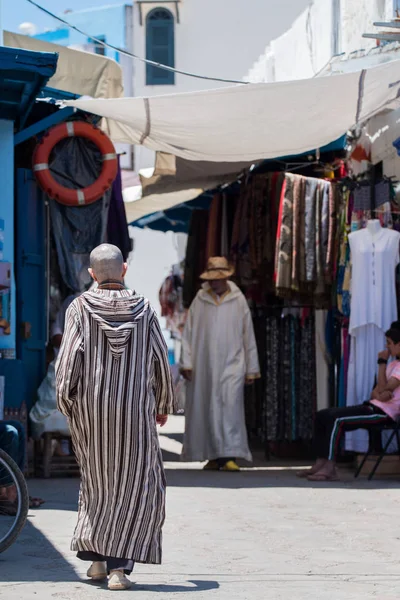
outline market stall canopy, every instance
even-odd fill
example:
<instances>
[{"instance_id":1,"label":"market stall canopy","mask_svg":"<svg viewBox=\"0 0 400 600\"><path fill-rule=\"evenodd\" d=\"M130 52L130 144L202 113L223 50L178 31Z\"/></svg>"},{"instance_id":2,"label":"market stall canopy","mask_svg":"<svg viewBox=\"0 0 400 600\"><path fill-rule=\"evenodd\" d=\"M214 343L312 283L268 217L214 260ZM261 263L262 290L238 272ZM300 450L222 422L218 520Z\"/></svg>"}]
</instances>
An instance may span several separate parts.
<instances>
[{"instance_id":1,"label":"market stall canopy","mask_svg":"<svg viewBox=\"0 0 400 600\"><path fill-rule=\"evenodd\" d=\"M132 193L125 201L126 211L128 223L139 228L148 228L161 231L171 231L188 232L191 218L192 211L196 209L207 209L213 194L213 189L218 187L222 184L233 184L243 172L247 174L252 163L207 163L185 160L161 153L157 153L156 164L153 175L145 178L140 171L140 176L143 186L136 186L135 190L140 191L140 195L135 197ZM317 159L317 153L315 149L303 155L290 156L261 161L254 170L265 169L270 170L272 165L276 166L278 162L283 167L306 165ZM343 151L346 145L347 136L343 136L318 150L322 161L332 153ZM189 187L196 181L203 181L202 188ZM207 173L214 174L214 180L206 177ZM183 186L186 179L186 188ZM171 168L170 174L167 167ZM172 177L175 171L176 176Z\"/></svg>"},{"instance_id":2,"label":"market stall canopy","mask_svg":"<svg viewBox=\"0 0 400 600\"><path fill-rule=\"evenodd\" d=\"M147 178L141 170L140 174L141 189L140 200L133 195L132 200L125 203L128 223L133 223L144 216L166 210L173 206L185 203L198 197L203 191L211 189L233 180L237 174L250 167L252 163L247 162L237 163L217 163L189 161L164 153L157 153L155 168Z\"/></svg>"},{"instance_id":3,"label":"market stall canopy","mask_svg":"<svg viewBox=\"0 0 400 600\"><path fill-rule=\"evenodd\" d=\"M75 50L55 44L45 42L31 37L4 31L4 45L8 47L30 50L38 52L55 53L59 55L57 70L47 85L52 89L60 90L81 96L90 96L94 98L120 98L123 94L122 68L114 61L108 58L91 53Z\"/></svg>"},{"instance_id":4,"label":"market stall canopy","mask_svg":"<svg viewBox=\"0 0 400 600\"><path fill-rule=\"evenodd\" d=\"M71 106L108 118L108 131L115 142L142 144L152 150L166 152L191 161L244 162L304 153L313 148L319 148L338 138L357 123L363 122L384 109L396 106L400 85L400 60L358 72L327 77L281 83L240 85L212 90L145 98L84 99L68 102Z\"/></svg>"},{"instance_id":5,"label":"market stall canopy","mask_svg":"<svg viewBox=\"0 0 400 600\"><path fill-rule=\"evenodd\" d=\"M141 184L124 191L124 197L128 223L141 227L148 223L141 218L156 213L160 215L172 207L179 205L189 205L190 201L199 197L202 193L233 181L244 172L248 171L253 162L230 163L222 163L186 160L166 153L158 152L154 169L145 169L139 172ZM326 153L344 150L346 143L346 136L343 136L330 144L319 149L321 156ZM292 161L296 158L301 161L308 162L311 153L313 157L317 154L315 149L304 155L279 157L280 162ZM157 219L151 219L152 228L157 229ZM165 220L160 220L161 228L165 227ZM187 231L190 218L184 222Z\"/></svg>"}]
</instances>

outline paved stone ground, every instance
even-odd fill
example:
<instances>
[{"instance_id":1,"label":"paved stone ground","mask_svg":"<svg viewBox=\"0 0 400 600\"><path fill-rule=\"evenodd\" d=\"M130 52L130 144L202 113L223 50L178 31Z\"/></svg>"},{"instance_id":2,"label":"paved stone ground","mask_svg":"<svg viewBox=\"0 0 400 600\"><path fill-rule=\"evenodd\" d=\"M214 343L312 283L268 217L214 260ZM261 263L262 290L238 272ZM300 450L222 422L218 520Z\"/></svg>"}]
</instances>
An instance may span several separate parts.
<instances>
[{"instance_id":1,"label":"paved stone ground","mask_svg":"<svg viewBox=\"0 0 400 600\"><path fill-rule=\"evenodd\" d=\"M181 420L174 419L162 437L169 483L168 500L168 520L165 528L164 563L161 567L138 566L131 578L137 583L126 595L146 600L183 598L197 600L304 600L359 599L398 600L400 596L400 566L399 481L354 482L348 474L341 483L312 485L294 477L293 467L269 465L237 474L202 472L197 465L182 465L174 461L180 449ZM0 557L0 598L6 600L95 600L107 597L110 593L104 585L95 585L85 581L85 564L76 560L69 550L70 537L75 523L78 483L76 479L30 480L30 491L47 499L45 507L31 512L27 526L16 544Z\"/></svg>"}]
</instances>

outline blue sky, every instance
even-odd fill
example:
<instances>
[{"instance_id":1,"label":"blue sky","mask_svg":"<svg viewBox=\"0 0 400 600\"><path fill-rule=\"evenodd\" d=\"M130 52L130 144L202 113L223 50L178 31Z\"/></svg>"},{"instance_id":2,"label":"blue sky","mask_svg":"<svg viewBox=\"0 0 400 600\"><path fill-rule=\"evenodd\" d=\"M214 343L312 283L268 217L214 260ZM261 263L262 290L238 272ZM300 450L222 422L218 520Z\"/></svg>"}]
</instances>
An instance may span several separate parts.
<instances>
[{"instance_id":1,"label":"blue sky","mask_svg":"<svg viewBox=\"0 0 400 600\"><path fill-rule=\"evenodd\" d=\"M29 22L34 23L37 27L39 33L47 29L54 29L59 25L57 21L47 16L25 0L2 0L2 25L5 30L18 31L18 26L23 22ZM62 13L68 9L76 10L104 5L119 4L123 4L123 0L105 0L102 2L98 0L36 0L39 4L56 14L63 16ZM64 16L68 21L68 15Z\"/></svg>"}]
</instances>

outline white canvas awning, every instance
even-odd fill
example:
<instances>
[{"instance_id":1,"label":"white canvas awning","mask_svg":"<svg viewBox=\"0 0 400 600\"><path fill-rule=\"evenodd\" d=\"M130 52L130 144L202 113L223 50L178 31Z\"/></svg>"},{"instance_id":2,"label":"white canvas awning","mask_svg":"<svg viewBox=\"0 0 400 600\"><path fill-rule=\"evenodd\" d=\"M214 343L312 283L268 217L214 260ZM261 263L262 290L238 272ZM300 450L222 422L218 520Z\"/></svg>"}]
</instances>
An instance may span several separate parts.
<instances>
[{"instance_id":1,"label":"white canvas awning","mask_svg":"<svg viewBox=\"0 0 400 600\"><path fill-rule=\"evenodd\" d=\"M303 153L315 148L319 148L340 137L356 123L363 122L386 108L396 106L400 87L400 60L369 69L330 77L270 84L251 84L190 93L144 98L120 98L104 100L83 99L68 103L78 108L107 118L108 131L114 141L144 145L153 150L172 154L192 161L237 162L253 161Z\"/></svg>"},{"instance_id":2,"label":"white canvas awning","mask_svg":"<svg viewBox=\"0 0 400 600\"><path fill-rule=\"evenodd\" d=\"M123 86L122 69L115 61L109 58L42 41L31 37L4 31L4 46L42 52L57 52L59 56L56 74L49 80L48 87L82 96L90 96L94 98L120 98L123 94Z\"/></svg>"},{"instance_id":3,"label":"white canvas awning","mask_svg":"<svg viewBox=\"0 0 400 600\"><path fill-rule=\"evenodd\" d=\"M167 154L158 152L156 156L155 169L144 170L139 173L141 185L125 191L124 197L128 223L132 223L146 215L166 210L174 206L193 200L207 190L212 189L224 183L231 182L242 171L250 167L252 163L217 163L189 161ZM152 171L148 175L143 171Z\"/></svg>"}]
</instances>

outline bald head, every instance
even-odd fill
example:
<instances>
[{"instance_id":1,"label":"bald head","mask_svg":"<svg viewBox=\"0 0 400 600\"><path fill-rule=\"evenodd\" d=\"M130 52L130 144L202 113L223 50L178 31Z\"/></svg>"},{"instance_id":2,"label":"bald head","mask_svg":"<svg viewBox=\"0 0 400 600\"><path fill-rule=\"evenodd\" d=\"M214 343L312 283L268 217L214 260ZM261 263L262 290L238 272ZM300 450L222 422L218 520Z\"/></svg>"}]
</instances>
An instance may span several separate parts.
<instances>
[{"instance_id":1,"label":"bald head","mask_svg":"<svg viewBox=\"0 0 400 600\"><path fill-rule=\"evenodd\" d=\"M94 249L91 253L90 258L90 271L93 278L100 284L106 281L123 281L126 270L122 254L118 247L110 244L102 244Z\"/></svg>"}]
</instances>

